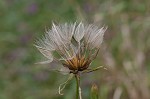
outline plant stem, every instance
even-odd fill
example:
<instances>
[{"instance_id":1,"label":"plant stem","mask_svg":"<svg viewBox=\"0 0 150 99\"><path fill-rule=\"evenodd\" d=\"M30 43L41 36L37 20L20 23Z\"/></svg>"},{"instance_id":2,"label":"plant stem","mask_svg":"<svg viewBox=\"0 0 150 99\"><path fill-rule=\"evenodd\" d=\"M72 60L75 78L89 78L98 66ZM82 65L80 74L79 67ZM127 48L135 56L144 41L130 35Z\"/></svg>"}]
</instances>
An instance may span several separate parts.
<instances>
[{"instance_id":1,"label":"plant stem","mask_svg":"<svg viewBox=\"0 0 150 99\"><path fill-rule=\"evenodd\" d=\"M88 69L82 72L83 73L89 73L95 71L96 71L102 68L106 70L108 69L103 66L98 66L100 67L97 67L93 69Z\"/></svg>"},{"instance_id":2,"label":"plant stem","mask_svg":"<svg viewBox=\"0 0 150 99\"><path fill-rule=\"evenodd\" d=\"M79 74L75 74L76 82L76 99L82 99L81 98L81 94L80 83L80 75ZM79 98L79 97L80 97L80 98Z\"/></svg>"}]
</instances>

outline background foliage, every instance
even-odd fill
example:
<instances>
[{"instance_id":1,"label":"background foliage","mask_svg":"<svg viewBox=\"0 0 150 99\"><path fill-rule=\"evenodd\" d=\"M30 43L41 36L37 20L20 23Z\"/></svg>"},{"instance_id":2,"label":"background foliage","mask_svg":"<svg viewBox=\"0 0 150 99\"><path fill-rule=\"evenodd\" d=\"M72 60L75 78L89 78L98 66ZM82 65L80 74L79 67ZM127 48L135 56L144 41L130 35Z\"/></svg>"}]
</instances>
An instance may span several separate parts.
<instances>
[{"instance_id":1,"label":"background foliage","mask_svg":"<svg viewBox=\"0 0 150 99\"><path fill-rule=\"evenodd\" d=\"M97 59L93 62L92 67L102 65L107 66L108 70L107 71L102 69L93 73L83 75L81 81L82 88L83 94L84 99L88 99L90 94L90 88L92 83L96 83L99 88L99 93L100 99L150 99L150 59L150 27L150 0L0 0L0 69L0 99L72 99L75 95L75 80L73 80L69 83L64 91L65 95L63 96L58 95L58 87L67 77L49 70L49 65L41 66L33 64L44 59L42 56L33 46L35 40L39 37L44 34L45 27L50 27L52 21L58 23L69 22L82 21L86 23L94 23L100 26L104 24L109 27L105 35L103 44L101 50Z\"/></svg>"}]
</instances>

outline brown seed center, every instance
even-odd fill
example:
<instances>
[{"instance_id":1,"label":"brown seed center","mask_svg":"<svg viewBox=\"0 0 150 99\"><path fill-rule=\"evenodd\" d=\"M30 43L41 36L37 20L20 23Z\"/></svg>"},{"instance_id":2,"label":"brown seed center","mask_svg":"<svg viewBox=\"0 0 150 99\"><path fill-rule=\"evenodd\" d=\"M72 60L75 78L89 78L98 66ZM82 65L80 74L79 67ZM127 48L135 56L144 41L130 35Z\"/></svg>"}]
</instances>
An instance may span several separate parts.
<instances>
[{"instance_id":1,"label":"brown seed center","mask_svg":"<svg viewBox=\"0 0 150 99\"><path fill-rule=\"evenodd\" d=\"M75 70L82 71L88 68L89 63L88 59L87 61L85 57L78 58L80 57L75 56L77 57L71 58L73 59L67 60L65 62L65 66L66 66L71 70Z\"/></svg>"}]
</instances>

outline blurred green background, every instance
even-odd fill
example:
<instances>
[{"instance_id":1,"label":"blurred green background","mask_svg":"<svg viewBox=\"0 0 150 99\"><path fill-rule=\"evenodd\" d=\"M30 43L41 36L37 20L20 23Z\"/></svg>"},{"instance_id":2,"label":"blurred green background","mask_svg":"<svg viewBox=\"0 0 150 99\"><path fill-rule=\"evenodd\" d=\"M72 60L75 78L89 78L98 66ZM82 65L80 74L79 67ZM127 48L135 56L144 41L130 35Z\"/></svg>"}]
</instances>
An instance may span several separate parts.
<instances>
[{"instance_id":1,"label":"blurred green background","mask_svg":"<svg viewBox=\"0 0 150 99\"><path fill-rule=\"evenodd\" d=\"M68 22L82 21L86 23L94 23L100 26L104 24L108 26L108 30L106 31L103 44L99 55L92 65L93 66L105 65L108 69L107 71L102 69L93 73L82 75L81 80L81 85L82 89L83 99L89 99L90 95L90 89L92 84L95 83L99 86L99 99L150 99L150 32L150 0L0 0L0 99L74 99L75 95L75 81L74 79L69 83L64 91L64 96L58 95L58 86L67 79L67 77L58 73L52 72L48 69L49 65L42 66L33 63L43 60L43 57L37 50L33 45L36 39L41 37L44 33L46 27L51 27L51 22L61 23Z\"/></svg>"}]
</instances>

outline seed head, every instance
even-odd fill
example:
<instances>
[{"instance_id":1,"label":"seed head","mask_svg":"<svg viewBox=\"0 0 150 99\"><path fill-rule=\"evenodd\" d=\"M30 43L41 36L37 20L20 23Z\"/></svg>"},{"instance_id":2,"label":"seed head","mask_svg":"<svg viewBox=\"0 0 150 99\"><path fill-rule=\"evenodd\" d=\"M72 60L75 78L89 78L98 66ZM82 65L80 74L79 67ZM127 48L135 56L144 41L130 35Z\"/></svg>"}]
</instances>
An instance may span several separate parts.
<instances>
[{"instance_id":1,"label":"seed head","mask_svg":"<svg viewBox=\"0 0 150 99\"><path fill-rule=\"evenodd\" d=\"M107 27L104 27L100 28L92 24L88 25L84 24L81 22L77 24L76 22L74 23L68 23L55 25L53 22L52 27L52 28L46 31L46 32L43 38L37 41L35 46L36 46L39 51L47 58L48 58L48 61L42 62L39 63L49 63L58 62L62 68L66 68L71 73L77 73L77 72L86 70L90 65L93 60L95 59L100 48L101 44L103 40L104 32L106 31ZM65 69L60 69L63 70Z\"/></svg>"}]
</instances>

